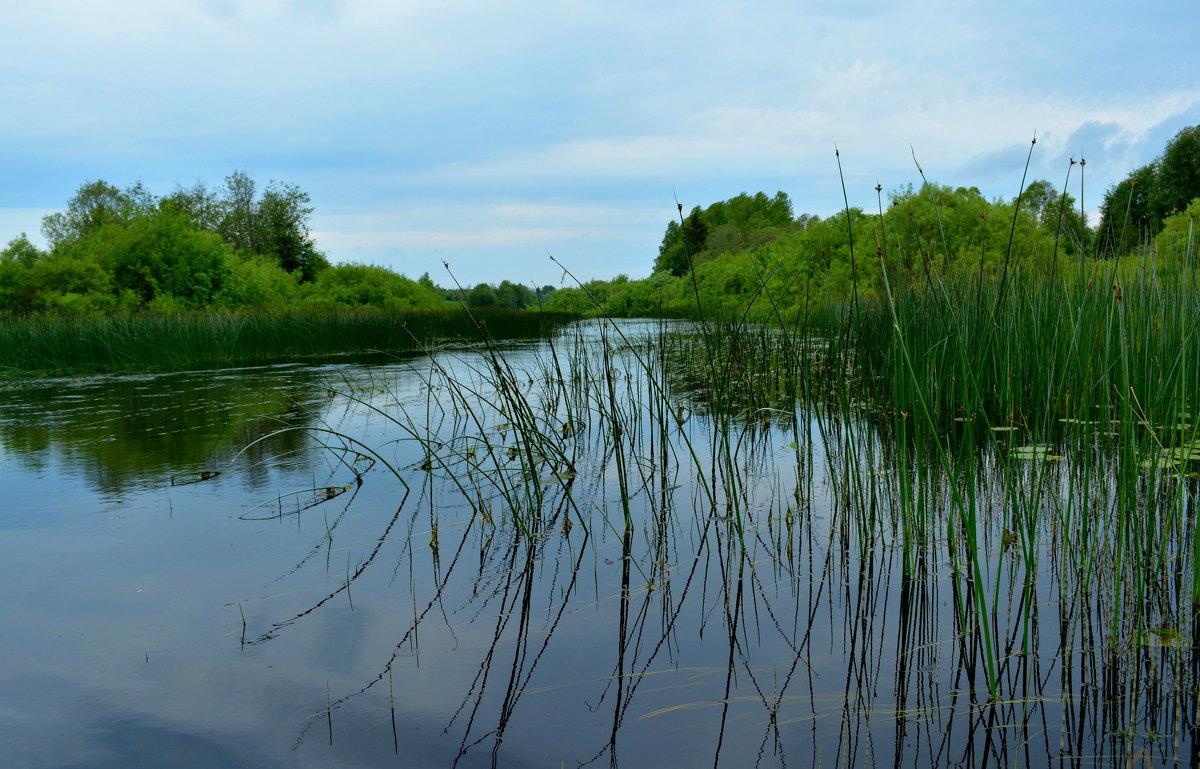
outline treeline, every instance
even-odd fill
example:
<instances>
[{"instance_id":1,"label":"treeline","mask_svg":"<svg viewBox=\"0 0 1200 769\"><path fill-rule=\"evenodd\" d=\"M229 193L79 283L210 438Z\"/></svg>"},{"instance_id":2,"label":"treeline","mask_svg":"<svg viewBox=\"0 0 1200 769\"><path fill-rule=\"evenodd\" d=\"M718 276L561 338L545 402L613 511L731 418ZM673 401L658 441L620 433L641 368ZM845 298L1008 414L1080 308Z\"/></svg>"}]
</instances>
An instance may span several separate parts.
<instances>
[{"instance_id":1,"label":"treeline","mask_svg":"<svg viewBox=\"0 0 1200 769\"><path fill-rule=\"evenodd\" d=\"M551 308L595 312L597 300L610 313L621 315L669 314L696 307L737 310L752 306L767 314L797 317L825 304L883 293L883 264L891 276L917 280L945 269L965 269L995 275L1003 266L1007 253L1024 264L1046 269L1085 253L1093 236L1071 195L1056 190L1044 180L1030 184L1013 227L1013 201L987 200L977 188L950 187L929 183L896 191L887 200L881 196L875 213L855 208L826 218L805 214L793 217L786 193L743 195L703 208L693 208L686 217L667 226L652 276L638 281L621 275L610 281L593 281L578 289L561 289L547 302Z\"/></svg>"},{"instance_id":2,"label":"treeline","mask_svg":"<svg viewBox=\"0 0 1200 769\"><path fill-rule=\"evenodd\" d=\"M533 289L513 282L449 288L437 286L427 273L415 281L382 267L358 264L331 265L310 236L311 200L295 185L271 182L262 191L244 172L234 172L215 190L199 184L157 198L138 183L122 190L102 181L84 183L63 212L45 217L42 229L49 245L43 252L22 235L0 252L0 313L109 313L141 309L157 310L325 307L374 307L386 309L436 309L464 301L479 307L532 308L635 316L678 313L703 308L738 310L755 306L762 313L796 317L825 304L881 294L885 266L890 280L930 280L948 270L968 271L982 278L1018 269L1054 272L1069 262L1119 257L1135 251L1191 254L1200 188L1200 125L1181 129L1153 163L1138 169L1105 193L1099 226L1093 230L1068 188L1037 179L1011 200L985 198L978 189L928 183L879 194L875 210L850 209L826 218L796 213L786 192L744 194L681 214L667 223L651 276L636 280L624 275L578 287Z\"/></svg>"},{"instance_id":3,"label":"treeline","mask_svg":"<svg viewBox=\"0 0 1200 769\"><path fill-rule=\"evenodd\" d=\"M533 288L506 280L497 285L482 283L476 285L472 288L448 288L436 286L427 272L419 278L418 282L439 292L447 302L456 302L464 300L474 307L496 307L512 309L532 309L541 307L546 297L557 288L551 285Z\"/></svg>"},{"instance_id":4,"label":"treeline","mask_svg":"<svg viewBox=\"0 0 1200 769\"><path fill-rule=\"evenodd\" d=\"M830 303L882 295L885 266L889 280L923 281L933 285L937 277L958 271L985 278L1025 269L1050 275L1069 266L1124 256L1134 251L1191 258L1195 242L1194 223L1200 204L1200 132L1200 126L1180 130L1159 159L1106 192L1100 226L1093 230L1070 191L1043 180L1032 181L1015 199L986 199L976 187L952 187L931 183L895 190L885 197L880 187L875 211L854 208L824 219L808 214L795 215L786 193L743 195L690 211L667 224L651 276L637 281L624 276L561 290L547 300L550 308L631 316L680 313L697 309L749 311L760 316L798 317Z\"/></svg>"},{"instance_id":5,"label":"treeline","mask_svg":"<svg viewBox=\"0 0 1200 769\"><path fill-rule=\"evenodd\" d=\"M271 181L263 190L246 173L238 171L225 178L223 187L211 188L201 183L157 197L138 182L122 189L103 181L87 182L78 189L64 211L44 217L42 230L49 248L39 249L23 234L0 251L0 314L17 315L48 312L83 315L145 310L158 311L372 307L393 310L446 308L455 298L478 298L481 305L518 308L538 305L534 290L506 281L496 288L482 283L463 297L463 291L438 288L426 274L417 282L384 267L352 263L332 265L310 236L309 224L313 209L309 195L295 185Z\"/></svg>"}]
</instances>

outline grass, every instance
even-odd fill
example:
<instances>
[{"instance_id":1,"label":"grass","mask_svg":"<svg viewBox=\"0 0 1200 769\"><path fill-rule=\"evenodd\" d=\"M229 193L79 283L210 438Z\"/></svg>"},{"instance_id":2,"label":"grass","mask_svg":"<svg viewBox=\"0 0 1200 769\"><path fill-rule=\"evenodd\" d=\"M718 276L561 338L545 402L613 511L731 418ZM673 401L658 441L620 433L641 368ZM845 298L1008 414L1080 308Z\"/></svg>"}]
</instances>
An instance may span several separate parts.
<instances>
[{"instance_id":1,"label":"grass","mask_svg":"<svg viewBox=\"0 0 1200 769\"><path fill-rule=\"evenodd\" d=\"M497 338L538 338L575 318L574 314L478 308L470 315L460 310L387 311L367 309L248 312L203 311L175 314L146 313L96 317L48 315L0 318L0 370L13 374L56 373L76 374L110 372L179 370L241 363L370 352L402 353L421 349L425 345L441 341L478 339L481 332Z\"/></svg>"},{"instance_id":2,"label":"grass","mask_svg":"<svg viewBox=\"0 0 1200 769\"><path fill-rule=\"evenodd\" d=\"M880 722L933 733L954 754L1002 763L1047 761L1064 751L1114 757L1169 755L1173 740L1188 740L1197 682L1191 640L1200 536L1192 519L1191 434L1146 419L1184 407L1197 348L1185 286L1152 281L1102 293L1074 275L1052 285L1014 271L1005 291L969 282L897 287L887 303L860 306L823 330L711 319L696 334L665 326L645 336L608 325L588 338L572 333L551 338L543 357L519 363L498 344L450 358L436 351L418 370L427 402L386 407L360 397L359 404L388 419L417 460L391 470L421 497L422 534L435 573L447 575L430 602L455 616L486 614L468 595L496 603L500 618L478 676L504 697L495 721L479 721L500 702L473 688L463 698L462 750L505 736L542 658L569 641L577 580L616 586L607 609L616 646L599 675L612 686L613 736L597 753L618 754L617 732L634 730L639 719L704 708L712 713L714 764L738 730L760 728L768 744L795 744L786 724L831 713L796 711L806 684L830 696L844 687L843 729L818 746L842 765L863 765ZM674 702L641 685L650 673L688 665L699 635L728 650L705 693ZM831 650L811 646L824 633L843 657L817 681L805 669ZM388 680L408 649L398 646L377 680ZM328 704L333 711L372 688L370 682ZM893 688L902 717L878 715ZM519 649L504 674L493 664L496 653ZM408 644L426 613L420 612L400 641ZM898 601L903 608L898 628L885 612ZM783 654L761 641L782 632ZM921 758L935 765L947 757L932 748ZM451 573L460 575L460 593L447 586ZM348 594L359 570L337 587Z\"/></svg>"},{"instance_id":3,"label":"grass","mask_svg":"<svg viewBox=\"0 0 1200 769\"><path fill-rule=\"evenodd\" d=\"M795 734L782 726L831 716L842 725L813 745L847 766L866 765L888 747L875 734L879 721L895 722L895 751L926 751L913 764L1045 764L1086 755L1114 761L1175 760L1196 749L1200 656L1192 634L1200 624L1200 528L1196 521L1200 451L1196 398L1200 396L1200 289L1189 255L1149 254L1127 260L1084 262L1037 273L1012 260L997 277L955 270L888 279L883 299L858 301L792 325L698 312L692 327L637 335L602 317L599 334L548 336L545 356L520 365L487 335L472 353L451 362L434 350L419 370L426 402L388 407L347 395L388 420L419 459L391 471L421 497L434 573L445 576L428 606L439 606L464 551L481 564L455 596L472 612L498 616L493 640L463 701L462 754L488 739L497 750L560 624L571 612L587 550L598 551L583 581L615 586L604 610L617 640L598 677L607 683L588 703L612 701L612 736L593 756L617 759L619 731L634 729L633 704L648 673L688 667L694 647L719 650L706 694L648 710L652 716L710 707L714 766L733 730L760 728L762 744L780 750ZM426 613L415 614L376 681L389 678ZM330 449L362 451L351 437L324 432ZM499 650L516 647L506 678L492 664ZM472 608L475 595L491 595L500 612ZM374 682L326 705L329 713L373 687ZM503 592L490 592L484 574L503 575ZM816 686L833 703L818 713ZM264 639L310 612L273 626ZM836 661L814 674L822 654Z\"/></svg>"}]
</instances>

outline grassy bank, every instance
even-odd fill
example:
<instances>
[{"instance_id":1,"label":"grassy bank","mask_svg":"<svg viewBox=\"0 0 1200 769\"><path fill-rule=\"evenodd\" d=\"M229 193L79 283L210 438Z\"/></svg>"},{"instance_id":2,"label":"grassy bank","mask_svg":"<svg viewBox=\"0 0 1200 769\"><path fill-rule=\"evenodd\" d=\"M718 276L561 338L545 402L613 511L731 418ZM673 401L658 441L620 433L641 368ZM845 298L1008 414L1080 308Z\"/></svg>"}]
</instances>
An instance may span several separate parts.
<instances>
[{"instance_id":1,"label":"grassy bank","mask_svg":"<svg viewBox=\"0 0 1200 769\"><path fill-rule=\"evenodd\" d=\"M367 309L258 312L203 311L173 314L137 313L106 316L35 315L0 319L0 370L9 374L48 373L78 374L120 371L166 371L235 363L377 351L404 352L441 340L480 340L482 330L494 338L535 338L577 317L571 313L533 312L480 307L469 312L460 309L393 311Z\"/></svg>"}]
</instances>

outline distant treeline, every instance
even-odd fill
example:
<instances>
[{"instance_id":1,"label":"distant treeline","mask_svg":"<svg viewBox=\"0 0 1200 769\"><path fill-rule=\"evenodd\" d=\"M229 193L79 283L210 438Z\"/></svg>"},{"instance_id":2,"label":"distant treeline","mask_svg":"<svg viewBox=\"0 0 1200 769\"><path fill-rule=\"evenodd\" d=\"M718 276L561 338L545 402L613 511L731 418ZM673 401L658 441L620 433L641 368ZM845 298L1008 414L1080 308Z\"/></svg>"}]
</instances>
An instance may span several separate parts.
<instances>
[{"instance_id":1,"label":"distant treeline","mask_svg":"<svg viewBox=\"0 0 1200 769\"><path fill-rule=\"evenodd\" d=\"M551 285L546 285L535 289L506 280L495 286L485 283L478 284L472 288L447 288L434 285L428 273L424 273L418 280L420 284L432 288L442 295L446 301L454 302L465 301L474 307L498 307L514 309L531 309L541 307L544 301L557 288Z\"/></svg>"},{"instance_id":2,"label":"distant treeline","mask_svg":"<svg viewBox=\"0 0 1200 769\"><path fill-rule=\"evenodd\" d=\"M138 183L122 190L102 181L84 183L63 211L43 219L48 250L39 250L23 234L0 253L0 314L17 315L44 312L99 314L136 310L349 308L436 309L467 302L474 306L635 315L671 314L703 308L737 310L752 308L769 315L796 317L828 303L881 294L885 266L891 279L923 280L961 270L983 277L1016 269L1052 272L1066 264L1146 253L1192 254L1200 185L1200 125L1181 129L1154 162L1136 170L1105 193L1098 227L1090 227L1071 189L1081 188L1083 165L1072 160L1063 184L1034 180L1015 199L986 199L976 187L951 187L929 182L879 194L874 211L852 208L826 218L796 213L786 192L745 194L692 210L667 224L650 277L635 280L623 275L577 287L533 289L513 282L450 288L438 287L427 273L414 281L379 265L331 264L309 235L309 219L313 211L309 195L292 184L271 182L261 192L244 172L234 172L218 190L199 184L157 198Z\"/></svg>"},{"instance_id":3,"label":"distant treeline","mask_svg":"<svg viewBox=\"0 0 1200 769\"><path fill-rule=\"evenodd\" d=\"M799 317L831 303L882 295L885 265L889 279L934 282L940 277L964 271L985 279L1018 269L1049 274L1070 266L1134 254L1163 254L1162 268L1170 268L1171 257L1191 260L1195 247L1194 219L1200 211L1200 125L1180 130L1157 160L1106 191L1099 227L1090 228L1071 189L1079 189L1083 166L1072 160L1064 185L1036 179L1015 199L986 199L976 187L950 187L928 182L885 193L879 187L875 211L852 208L824 219L808 214L795 215L788 195L744 194L690 212L667 224L651 277L635 280L623 275L557 291L546 303L552 309L634 316L678 313L697 309L746 311L762 316Z\"/></svg>"},{"instance_id":4,"label":"distant treeline","mask_svg":"<svg viewBox=\"0 0 1200 769\"><path fill-rule=\"evenodd\" d=\"M415 281L381 266L350 263L331 265L310 236L309 223L313 209L309 195L295 185L271 181L262 191L244 171L227 176L223 187L214 190L201 183L158 197L138 183L122 189L100 180L84 183L61 212L44 217L42 230L49 247L43 251L22 234L0 252L0 314L21 315L45 312L90 315L142 310L169 312L190 310L375 308L392 310L445 309L456 298L485 306L520 308L537 306L537 291L506 281L496 288L483 283L468 291L438 288L427 274Z\"/></svg>"}]
</instances>

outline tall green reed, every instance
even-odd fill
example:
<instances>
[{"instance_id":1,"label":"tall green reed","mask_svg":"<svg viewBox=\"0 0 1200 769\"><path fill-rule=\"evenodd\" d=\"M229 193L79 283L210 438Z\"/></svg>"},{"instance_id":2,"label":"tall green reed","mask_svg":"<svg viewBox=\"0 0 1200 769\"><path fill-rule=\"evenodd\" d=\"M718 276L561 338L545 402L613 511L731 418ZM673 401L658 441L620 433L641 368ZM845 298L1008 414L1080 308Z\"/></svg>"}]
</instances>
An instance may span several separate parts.
<instances>
[{"instance_id":1,"label":"tall green reed","mask_svg":"<svg viewBox=\"0 0 1200 769\"><path fill-rule=\"evenodd\" d=\"M419 351L421 344L476 338L479 321L485 323L494 337L538 338L576 318L573 314L485 308L477 311L474 321L457 309L398 311L365 309L241 312L203 311L174 314L139 313L108 316L37 315L0 317L0 370L12 373L96 373L114 371L175 370L206 366L357 353Z\"/></svg>"}]
</instances>

